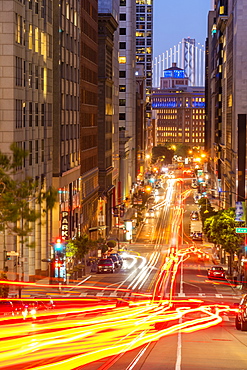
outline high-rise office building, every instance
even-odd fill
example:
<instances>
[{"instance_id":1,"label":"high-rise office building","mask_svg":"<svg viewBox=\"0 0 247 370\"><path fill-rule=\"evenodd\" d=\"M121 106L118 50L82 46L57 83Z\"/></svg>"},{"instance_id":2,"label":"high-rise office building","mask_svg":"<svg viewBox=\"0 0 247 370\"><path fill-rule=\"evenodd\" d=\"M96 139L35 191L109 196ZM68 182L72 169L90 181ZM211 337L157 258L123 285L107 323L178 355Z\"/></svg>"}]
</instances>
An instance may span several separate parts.
<instances>
[{"instance_id":1,"label":"high-rise office building","mask_svg":"<svg viewBox=\"0 0 247 370\"><path fill-rule=\"evenodd\" d=\"M247 80L245 71L247 63L247 50L241 46L244 45L246 36L246 25L243 21L247 16L247 9L243 0L232 1L222 0L215 0L214 5L214 11L209 12L207 50L207 111L208 115L206 123L206 131L207 147L209 151L212 188L216 190L220 196L221 205L227 206L234 206L236 200L243 201L246 197L246 156L247 90L246 86Z\"/></svg>"},{"instance_id":2,"label":"high-rise office building","mask_svg":"<svg viewBox=\"0 0 247 370\"><path fill-rule=\"evenodd\" d=\"M69 239L79 235L80 229L80 191L82 186L80 176L80 124L79 117L80 49L80 38L81 34L80 15L80 1L62 2L58 0L53 0L53 82L53 147L54 149L52 154L53 162L53 185L58 191L58 203L53 211L53 242L58 237L65 239Z\"/></svg>"},{"instance_id":3,"label":"high-rise office building","mask_svg":"<svg viewBox=\"0 0 247 370\"><path fill-rule=\"evenodd\" d=\"M81 18L80 64L80 149L81 179L82 183L81 190L81 213L81 232L87 232L92 227L97 226L98 204L98 192L99 188L98 181L98 0L84 0L79 2L81 6L80 12ZM97 237L97 232L91 232L92 239Z\"/></svg>"},{"instance_id":4,"label":"high-rise office building","mask_svg":"<svg viewBox=\"0 0 247 370\"><path fill-rule=\"evenodd\" d=\"M0 17L1 34L0 45L1 54L0 63L0 117L1 122L0 133L0 140L1 150L5 153L10 153L9 146L14 142L27 151L28 155L22 168L18 168L15 177L23 180L27 175L39 181L40 186L46 191L52 184L53 168L53 154L58 148L53 147L53 57L53 1L41 2L37 0L33 1L11 0L1 2ZM27 243L22 243L19 237L6 235L5 246L7 250L16 250L19 255L19 261L15 256L8 263L9 272L22 274L25 281L29 276L46 269L46 263L41 260L47 257L51 240L52 220L49 213L42 212L42 222L38 221L33 224L33 231L27 238ZM30 243L35 244L35 248L27 248ZM39 207L31 202L29 207ZM1 261L4 255L1 251L0 255Z\"/></svg>"},{"instance_id":5,"label":"high-rise office building","mask_svg":"<svg viewBox=\"0 0 247 370\"><path fill-rule=\"evenodd\" d=\"M196 87L188 86L190 78L186 77L185 70L177 67L175 62L172 66L164 71L164 77L161 78L159 89L153 89L152 100L152 108L155 113L156 118L155 121L155 145L163 145L167 143L182 143L192 147L204 148L204 129L205 107L205 92L204 87Z\"/></svg>"},{"instance_id":6,"label":"high-rise office building","mask_svg":"<svg viewBox=\"0 0 247 370\"><path fill-rule=\"evenodd\" d=\"M135 78L136 52L136 43L135 39L136 29L136 3L132 0L120 0L119 31L119 158L120 162L119 166L120 170L120 176L121 200L123 200L129 196L132 185L136 178L137 173L136 162L136 107L136 89Z\"/></svg>"},{"instance_id":7,"label":"high-rise office building","mask_svg":"<svg viewBox=\"0 0 247 370\"><path fill-rule=\"evenodd\" d=\"M99 18L99 91L98 116L98 147L99 187L99 208L98 224L99 235L106 237L111 229L115 218L113 215L113 209L117 204L117 196L119 176L119 163L118 159L119 141L118 119L119 103L119 82L118 53L119 41L118 32L119 4L119 0L99 0L98 6Z\"/></svg>"}]
</instances>

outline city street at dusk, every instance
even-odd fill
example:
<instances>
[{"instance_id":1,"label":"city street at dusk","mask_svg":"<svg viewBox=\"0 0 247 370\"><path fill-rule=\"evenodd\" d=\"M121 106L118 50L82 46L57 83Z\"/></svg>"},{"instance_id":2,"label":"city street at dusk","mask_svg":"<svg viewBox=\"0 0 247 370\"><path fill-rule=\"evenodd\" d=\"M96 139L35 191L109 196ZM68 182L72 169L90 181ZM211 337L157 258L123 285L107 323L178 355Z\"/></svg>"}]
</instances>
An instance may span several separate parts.
<instances>
[{"instance_id":1,"label":"city street at dusk","mask_svg":"<svg viewBox=\"0 0 247 370\"><path fill-rule=\"evenodd\" d=\"M176 4L161 0L0 0L0 324L0 370L247 370L247 174L246 170L247 92L247 46L246 42L247 0L177 0Z\"/></svg>"}]
</instances>

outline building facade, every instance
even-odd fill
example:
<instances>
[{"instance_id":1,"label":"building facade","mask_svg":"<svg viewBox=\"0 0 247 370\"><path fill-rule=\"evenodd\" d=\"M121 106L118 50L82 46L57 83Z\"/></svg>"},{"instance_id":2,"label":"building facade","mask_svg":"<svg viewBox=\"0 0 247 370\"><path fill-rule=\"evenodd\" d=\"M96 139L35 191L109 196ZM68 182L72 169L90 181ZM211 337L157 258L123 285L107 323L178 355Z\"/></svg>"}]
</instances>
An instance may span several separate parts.
<instances>
[{"instance_id":1,"label":"building facade","mask_svg":"<svg viewBox=\"0 0 247 370\"><path fill-rule=\"evenodd\" d=\"M66 240L78 236L80 232L80 194L81 190L80 167L80 132L79 109L80 59L80 44L81 32L80 16L81 10L79 1L62 2L58 0L53 0L53 82L53 124L53 151L52 155L53 161L53 185L58 191L58 202L53 211L53 237L51 242L55 242L57 237Z\"/></svg>"},{"instance_id":2,"label":"building facade","mask_svg":"<svg viewBox=\"0 0 247 370\"><path fill-rule=\"evenodd\" d=\"M165 70L160 83L161 89L153 89L152 100L152 108L155 112L155 127L156 145L163 145L167 143L183 143L189 146L204 148L204 127L205 105L205 94L204 87L196 87L188 86L188 77L185 76L185 71L182 69L177 67L175 62L172 67Z\"/></svg>"},{"instance_id":3,"label":"building facade","mask_svg":"<svg viewBox=\"0 0 247 370\"><path fill-rule=\"evenodd\" d=\"M211 159L210 165L212 185L219 194L221 203L225 206L235 206L235 200L242 201L246 198L246 137L247 97L246 80L247 50L241 46L245 43L246 25L243 21L247 16L247 10L245 2L241 0L236 1L214 0L215 10L209 13L208 46L208 60L207 64L208 72L207 74L208 78L207 111L212 113L208 116L207 127L213 134L207 136Z\"/></svg>"},{"instance_id":4,"label":"building facade","mask_svg":"<svg viewBox=\"0 0 247 370\"><path fill-rule=\"evenodd\" d=\"M33 1L10 0L1 2L0 7L1 40L0 83L0 114L1 118L0 143L2 152L9 154L11 144L15 142L29 153L22 168L18 169L15 175L16 179L24 179L29 176L38 181L41 188L45 190L52 186L53 166L52 154L53 150L53 123L52 118L53 96L53 14L52 1L43 2ZM42 220L34 223L32 233L28 237L26 243L22 243L19 237L4 234L4 241L0 243L7 251L15 251L19 255L6 262L11 277L15 278L17 274L22 275L22 279L27 280L36 273L46 268L46 263L41 262L43 258L47 258L48 248L51 238L52 220L51 215L43 212ZM30 207L36 207L34 203L30 199ZM2 264L4 264L2 251L0 257ZM35 244L35 248L27 248L31 244Z\"/></svg>"},{"instance_id":5,"label":"building facade","mask_svg":"<svg viewBox=\"0 0 247 370\"><path fill-rule=\"evenodd\" d=\"M82 184L81 189L81 233L88 233L90 228L97 226L98 222L98 192L99 188L98 181L98 0L83 0L79 2L81 5L81 31L80 54L80 150L81 180ZM91 233L91 238L97 238L97 232L95 231Z\"/></svg>"},{"instance_id":6,"label":"building facade","mask_svg":"<svg viewBox=\"0 0 247 370\"><path fill-rule=\"evenodd\" d=\"M119 177L118 166L119 168L118 154L119 142L118 117L119 99L118 101L119 87L118 79L119 73L117 54L118 56L118 32L119 4L119 0L100 0L98 9L99 13L99 89L98 112L98 150L99 154L98 158L99 176L99 213L98 220L99 234L105 238L111 230L114 223L113 210L117 203L117 196Z\"/></svg>"},{"instance_id":7,"label":"building facade","mask_svg":"<svg viewBox=\"0 0 247 370\"><path fill-rule=\"evenodd\" d=\"M135 74L136 70L136 45L135 36L136 30L135 26L136 14L136 5L134 1L130 0L120 0L119 29L119 161L120 178L119 191L121 195L118 200L124 200L129 197L132 185L135 180L137 175L136 158L136 82L136 78Z\"/></svg>"}]
</instances>

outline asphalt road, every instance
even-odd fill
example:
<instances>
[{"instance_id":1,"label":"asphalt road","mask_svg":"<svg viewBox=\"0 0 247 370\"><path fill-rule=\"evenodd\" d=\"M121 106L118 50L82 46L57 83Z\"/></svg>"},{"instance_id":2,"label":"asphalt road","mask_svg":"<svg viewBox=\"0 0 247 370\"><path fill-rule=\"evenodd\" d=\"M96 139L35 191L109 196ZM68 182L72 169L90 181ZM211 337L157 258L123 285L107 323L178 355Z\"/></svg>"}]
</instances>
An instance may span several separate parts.
<instances>
[{"instance_id":1,"label":"asphalt road","mask_svg":"<svg viewBox=\"0 0 247 370\"><path fill-rule=\"evenodd\" d=\"M173 296L173 312L182 307L191 307L184 315L159 323L158 330L166 332L161 338L147 343L135 349L113 356L107 357L76 368L87 370L102 370L106 369L117 370L215 370L226 370L230 369L247 370L247 332L236 331L234 323L235 316L233 311L227 311L220 314L222 320L214 326L195 327L206 316L204 311L193 311L193 307L202 306L214 314L215 306L221 305L233 307L240 299L241 293L227 281L216 281L207 279L207 270L212 264L211 260L205 263L198 260L196 255L191 254L190 258L185 259L179 266L175 282ZM64 289L59 293L53 289L46 290L47 295L59 295L63 297L101 298L138 299L137 293L151 296L162 264L167 260L174 234L179 232L179 224L181 220L178 205L174 206L177 198L173 195L157 211L155 217L146 219L137 241L128 247L128 255L125 259L124 266L113 274L100 274L93 273L85 278L77 289L71 287ZM189 223L189 212L197 207L189 197L185 203L183 215L183 222L184 230L187 231ZM188 238L183 238L184 244L177 246L178 250L191 246ZM196 243L198 247L204 248L210 254L210 244ZM164 297L168 297L170 286L168 283L164 292ZM186 331L182 330L183 324L188 322L192 323L186 327ZM121 343L122 338L120 336L115 344ZM129 312L127 306L125 312ZM169 331L174 328L178 329Z\"/></svg>"}]
</instances>

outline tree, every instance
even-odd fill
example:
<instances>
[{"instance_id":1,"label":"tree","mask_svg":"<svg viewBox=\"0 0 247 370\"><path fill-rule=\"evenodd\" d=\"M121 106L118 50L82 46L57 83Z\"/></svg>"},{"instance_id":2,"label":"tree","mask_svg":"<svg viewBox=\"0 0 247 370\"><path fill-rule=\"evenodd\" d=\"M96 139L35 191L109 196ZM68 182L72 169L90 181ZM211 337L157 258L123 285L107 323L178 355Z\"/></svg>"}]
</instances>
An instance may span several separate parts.
<instances>
[{"instance_id":1,"label":"tree","mask_svg":"<svg viewBox=\"0 0 247 370\"><path fill-rule=\"evenodd\" d=\"M85 257L88 253L91 250L95 249L97 246L97 241L94 241L90 240L87 234L83 234L82 236L78 236L77 238L69 240L66 246L66 256L70 265L70 268L72 268L76 265L82 262Z\"/></svg>"},{"instance_id":2,"label":"tree","mask_svg":"<svg viewBox=\"0 0 247 370\"><path fill-rule=\"evenodd\" d=\"M211 205L210 200L206 197L201 197L198 202L198 204L200 208L200 215L202 222L203 226L204 224L206 219L211 217L215 215L217 213L213 207Z\"/></svg>"},{"instance_id":3,"label":"tree","mask_svg":"<svg viewBox=\"0 0 247 370\"><path fill-rule=\"evenodd\" d=\"M174 150L170 149L166 146L157 146L152 148L152 163L155 163L158 159L162 158L163 163L166 164L170 164L172 163L172 159L174 154Z\"/></svg>"},{"instance_id":4,"label":"tree","mask_svg":"<svg viewBox=\"0 0 247 370\"><path fill-rule=\"evenodd\" d=\"M230 209L218 211L216 215L206 219L205 222L204 231L208 237L210 241L211 241L217 245L221 245L222 248L230 255L229 264L229 269L231 275L232 273L232 266L234 254L240 252L241 248L241 245L243 241L243 237L235 232L237 226L239 226L238 222L235 221L235 208L228 208Z\"/></svg>"},{"instance_id":5,"label":"tree","mask_svg":"<svg viewBox=\"0 0 247 370\"><path fill-rule=\"evenodd\" d=\"M19 148L16 144L12 144L10 148L13 154L9 155L3 154L0 150L0 182L1 186L0 205L0 229L12 234L20 237L20 242L23 248L24 244L30 247L35 246L32 244L27 245L29 235L30 235L33 229L33 223L37 220L41 218L41 211L47 212L53 208L57 198L57 191L52 187L45 191L42 188L40 182L28 177L21 179L16 176L17 170L21 170L23 162L28 153ZM40 204L39 211L35 210L35 204Z\"/></svg>"},{"instance_id":6,"label":"tree","mask_svg":"<svg viewBox=\"0 0 247 370\"><path fill-rule=\"evenodd\" d=\"M5 284L0 284L0 297L3 298L8 298L9 289L9 285ZM1 273L0 278L0 280L7 280L7 275L5 273Z\"/></svg>"}]
</instances>

